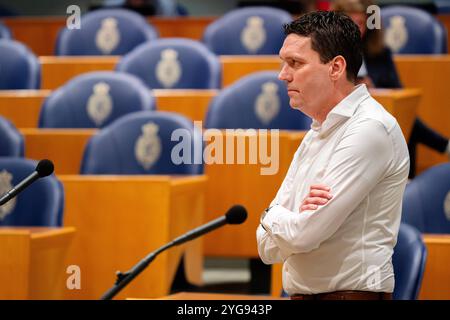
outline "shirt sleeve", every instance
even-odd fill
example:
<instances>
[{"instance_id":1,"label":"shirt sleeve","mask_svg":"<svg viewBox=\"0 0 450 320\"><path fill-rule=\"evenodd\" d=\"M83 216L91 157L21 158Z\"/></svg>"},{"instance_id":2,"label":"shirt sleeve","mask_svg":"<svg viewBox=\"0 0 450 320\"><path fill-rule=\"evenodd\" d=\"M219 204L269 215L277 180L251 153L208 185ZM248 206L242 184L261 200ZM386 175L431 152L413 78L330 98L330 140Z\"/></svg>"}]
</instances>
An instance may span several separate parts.
<instances>
[{"instance_id":1,"label":"shirt sleeve","mask_svg":"<svg viewBox=\"0 0 450 320\"><path fill-rule=\"evenodd\" d=\"M387 172L393 157L393 147L387 131L381 123L372 119L362 119L347 129L337 146L332 156L321 181L316 181L330 187L333 198L324 205L315 210L293 212L279 205L274 205L261 222L272 241L274 246L278 247L285 257L293 254L309 252L319 247L321 243L335 233L349 215L362 201L383 177Z\"/></svg>"},{"instance_id":2,"label":"shirt sleeve","mask_svg":"<svg viewBox=\"0 0 450 320\"><path fill-rule=\"evenodd\" d=\"M287 256L282 254L279 247L275 243L267 231L268 229L260 225L257 229L256 235L258 251L260 257L262 261L266 264L271 264L283 262ZM307 140L307 136L306 135L301 144L295 153L285 178L282 183L275 197L272 201L269 207L273 207L279 203L280 195L284 193L288 185L294 183L295 170L297 167L297 163L298 159L302 146Z\"/></svg>"}]
</instances>

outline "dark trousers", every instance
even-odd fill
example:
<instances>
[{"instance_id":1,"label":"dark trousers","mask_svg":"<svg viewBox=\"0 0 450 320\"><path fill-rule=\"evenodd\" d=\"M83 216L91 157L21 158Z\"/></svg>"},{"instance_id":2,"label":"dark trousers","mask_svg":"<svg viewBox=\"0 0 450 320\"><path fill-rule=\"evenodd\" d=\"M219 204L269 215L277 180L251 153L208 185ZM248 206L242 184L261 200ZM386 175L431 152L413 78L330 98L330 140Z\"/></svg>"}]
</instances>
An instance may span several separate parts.
<instances>
[{"instance_id":1,"label":"dark trousers","mask_svg":"<svg viewBox=\"0 0 450 320\"><path fill-rule=\"evenodd\" d=\"M408 144L408 148L410 156L410 168L409 177L410 179L414 178L416 171L416 152L417 144L421 143L432 149L441 153L445 152L448 143L448 139L444 137L432 129L428 127L423 123L421 119L416 118L415 122L413 126L410 138Z\"/></svg>"}]
</instances>

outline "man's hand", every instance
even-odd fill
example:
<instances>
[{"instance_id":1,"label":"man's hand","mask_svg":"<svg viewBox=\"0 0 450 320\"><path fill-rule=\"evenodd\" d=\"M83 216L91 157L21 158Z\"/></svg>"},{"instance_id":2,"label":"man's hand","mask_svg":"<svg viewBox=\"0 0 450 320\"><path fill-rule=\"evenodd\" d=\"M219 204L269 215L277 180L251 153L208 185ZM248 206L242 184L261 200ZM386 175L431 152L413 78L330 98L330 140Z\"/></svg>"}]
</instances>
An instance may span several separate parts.
<instances>
[{"instance_id":1,"label":"man's hand","mask_svg":"<svg viewBox=\"0 0 450 320\"><path fill-rule=\"evenodd\" d=\"M325 205L332 197L331 192L330 194L330 189L328 186L320 184L315 184L317 185L311 185L310 187L310 191L308 195L303 201L300 208L300 212L307 210L315 210L317 209L319 205Z\"/></svg>"}]
</instances>

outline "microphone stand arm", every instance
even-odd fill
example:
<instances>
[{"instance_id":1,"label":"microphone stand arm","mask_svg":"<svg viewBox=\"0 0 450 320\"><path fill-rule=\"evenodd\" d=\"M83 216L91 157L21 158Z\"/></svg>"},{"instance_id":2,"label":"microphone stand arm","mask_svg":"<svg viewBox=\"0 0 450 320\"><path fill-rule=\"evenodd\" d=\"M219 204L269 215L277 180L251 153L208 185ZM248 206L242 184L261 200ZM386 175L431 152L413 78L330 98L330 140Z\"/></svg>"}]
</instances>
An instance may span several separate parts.
<instances>
[{"instance_id":1,"label":"microphone stand arm","mask_svg":"<svg viewBox=\"0 0 450 320\"><path fill-rule=\"evenodd\" d=\"M118 293L143 271L144 271L149 264L161 253L166 250L175 245L174 240L149 254L134 266L128 271L124 273L118 271L116 274L117 276L115 284L101 297L101 300L110 300L115 297Z\"/></svg>"}]
</instances>

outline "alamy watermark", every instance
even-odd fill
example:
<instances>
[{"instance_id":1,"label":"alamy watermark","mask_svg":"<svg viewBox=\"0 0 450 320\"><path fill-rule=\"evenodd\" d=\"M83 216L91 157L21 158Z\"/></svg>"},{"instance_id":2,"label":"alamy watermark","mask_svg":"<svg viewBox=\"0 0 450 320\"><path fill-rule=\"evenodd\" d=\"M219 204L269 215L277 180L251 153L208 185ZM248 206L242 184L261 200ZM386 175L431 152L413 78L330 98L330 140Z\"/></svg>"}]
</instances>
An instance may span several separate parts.
<instances>
[{"instance_id":1,"label":"alamy watermark","mask_svg":"<svg viewBox=\"0 0 450 320\"><path fill-rule=\"evenodd\" d=\"M70 30L76 29L80 29L81 27L81 10L79 6L77 5L71 5L67 7L66 12L69 15L66 20L66 27Z\"/></svg>"},{"instance_id":2,"label":"alamy watermark","mask_svg":"<svg viewBox=\"0 0 450 320\"><path fill-rule=\"evenodd\" d=\"M66 280L66 288L69 290L80 290L81 288L81 270L79 266L77 265L71 265L67 267L66 272L69 275Z\"/></svg>"},{"instance_id":3,"label":"alamy watermark","mask_svg":"<svg viewBox=\"0 0 450 320\"><path fill-rule=\"evenodd\" d=\"M369 30L377 29L381 29L381 10L379 6L377 5L369 5L366 11L367 17L366 25Z\"/></svg>"},{"instance_id":4,"label":"alamy watermark","mask_svg":"<svg viewBox=\"0 0 450 320\"><path fill-rule=\"evenodd\" d=\"M280 134L278 129L226 129L222 130L216 129L202 129L202 121L195 121L194 125L199 128L197 134L200 134L205 145L199 143L199 139L192 138L192 132L186 129L177 129L172 132L171 137L171 141L179 142L171 149L171 162L177 165L186 164L240 164L261 165L260 175L273 175L278 173L279 167L279 138Z\"/></svg>"}]
</instances>

